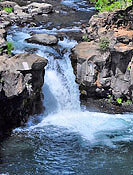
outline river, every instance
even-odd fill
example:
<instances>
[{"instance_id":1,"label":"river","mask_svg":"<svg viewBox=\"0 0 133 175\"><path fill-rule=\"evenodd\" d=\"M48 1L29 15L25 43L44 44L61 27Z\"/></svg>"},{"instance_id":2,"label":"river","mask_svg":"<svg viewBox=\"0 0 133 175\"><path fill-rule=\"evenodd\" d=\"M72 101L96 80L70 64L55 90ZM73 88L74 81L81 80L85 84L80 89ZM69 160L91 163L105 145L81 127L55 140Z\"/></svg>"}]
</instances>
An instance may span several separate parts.
<instances>
[{"instance_id":1,"label":"river","mask_svg":"<svg viewBox=\"0 0 133 175\"><path fill-rule=\"evenodd\" d=\"M45 107L44 113L36 117L31 117L24 128L17 128L13 130L12 135L1 144L0 157L0 174L4 173L11 175L90 175L129 175L133 174L133 114L120 114L114 115L95 112L90 112L80 107L79 93L78 86L75 82L75 76L71 64L70 58L71 50L77 43L77 42L66 36L63 40L59 40L58 45L61 51L66 49L65 53L61 55L52 47L33 44L25 42L25 39L30 37L30 33L46 33L55 34L67 31L76 31L81 30L77 27L73 27L57 29L55 28L48 30L44 26L28 28L29 27L20 28L14 25L9 31L7 39L13 42L15 48L14 53L18 53L25 52L26 48L31 49L36 48L35 53L48 59L48 64L46 68L45 78L45 82L43 87L44 99L43 103ZM65 0L61 2L68 6L77 8L80 11L87 13L93 9L88 6L87 1L73 0ZM55 56L61 59L54 59Z\"/></svg>"}]
</instances>

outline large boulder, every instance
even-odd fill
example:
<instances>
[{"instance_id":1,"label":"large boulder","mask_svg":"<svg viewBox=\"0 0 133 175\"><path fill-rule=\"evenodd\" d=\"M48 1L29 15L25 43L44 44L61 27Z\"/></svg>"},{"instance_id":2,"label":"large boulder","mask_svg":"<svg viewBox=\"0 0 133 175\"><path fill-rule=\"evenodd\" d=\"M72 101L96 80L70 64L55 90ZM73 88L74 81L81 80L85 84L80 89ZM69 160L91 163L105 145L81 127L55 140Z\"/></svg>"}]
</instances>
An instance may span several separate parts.
<instances>
[{"instance_id":1,"label":"large boulder","mask_svg":"<svg viewBox=\"0 0 133 175\"><path fill-rule=\"evenodd\" d=\"M26 41L30 43L34 43L44 45L52 45L57 44L57 42L58 40L56 36L47 34L35 34L30 38L26 39Z\"/></svg>"},{"instance_id":2,"label":"large boulder","mask_svg":"<svg viewBox=\"0 0 133 175\"><path fill-rule=\"evenodd\" d=\"M11 130L14 128L24 124L28 119L30 115L40 114L44 109L42 101L43 96L42 95L42 88L44 81L44 75L45 71L44 68L47 64L47 60L34 54L22 53L23 54L18 54L10 58L6 56L0 56L0 140L6 134L10 134Z\"/></svg>"},{"instance_id":3,"label":"large boulder","mask_svg":"<svg viewBox=\"0 0 133 175\"><path fill-rule=\"evenodd\" d=\"M50 4L44 3L40 3L34 2L30 4L26 7L24 8L29 12L27 13L36 14L47 14L52 12L53 8L54 7Z\"/></svg>"},{"instance_id":4,"label":"large boulder","mask_svg":"<svg viewBox=\"0 0 133 175\"><path fill-rule=\"evenodd\" d=\"M130 72L129 66L131 63L133 52L133 47L130 46L125 48L121 47L120 48L115 46L113 51L109 51L109 50L105 52L101 51L97 43L93 42L83 42L77 45L73 50L72 61L73 66L74 64L74 68L76 76L76 81L79 83L81 91L87 95L87 97L103 98L107 98L109 94L113 95L115 99L123 97L129 99L133 97L132 91L133 81L131 84L132 75L133 77L131 70Z\"/></svg>"},{"instance_id":5,"label":"large boulder","mask_svg":"<svg viewBox=\"0 0 133 175\"><path fill-rule=\"evenodd\" d=\"M98 44L92 41L93 42L81 42L80 44L76 45L74 49L72 51L73 53L72 58L72 62L73 64L76 63L76 66L74 66L75 73L76 75L76 80L80 85L81 92L84 92L88 97L103 96L103 88L105 88L110 85L110 79L108 76L108 71L106 68L106 64L110 62L110 54L108 51L104 52L104 53L100 51L99 46ZM102 82L100 82L100 75L102 75L102 79L101 77ZM108 67L110 66L109 64ZM108 84L107 82L108 80Z\"/></svg>"},{"instance_id":6,"label":"large boulder","mask_svg":"<svg viewBox=\"0 0 133 175\"><path fill-rule=\"evenodd\" d=\"M25 53L23 54L18 54L10 58L10 59L6 56L0 56L0 74L1 76L0 87L2 94L4 91L4 93L6 97L10 97L21 94L24 90L26 87L28 91L28 85L31 80L33 83L31 87L31 90L33 90L34 84L34 75L33 77L34 72L38 73L38 74L42 73L47 63L47 60L34 54L31 54ZM43 84L43 77L40 78L42 79L38 79L38 80L40 84L40 88ZM38 76L39 78L39 75Z\"/></svg>"}]
</instances>

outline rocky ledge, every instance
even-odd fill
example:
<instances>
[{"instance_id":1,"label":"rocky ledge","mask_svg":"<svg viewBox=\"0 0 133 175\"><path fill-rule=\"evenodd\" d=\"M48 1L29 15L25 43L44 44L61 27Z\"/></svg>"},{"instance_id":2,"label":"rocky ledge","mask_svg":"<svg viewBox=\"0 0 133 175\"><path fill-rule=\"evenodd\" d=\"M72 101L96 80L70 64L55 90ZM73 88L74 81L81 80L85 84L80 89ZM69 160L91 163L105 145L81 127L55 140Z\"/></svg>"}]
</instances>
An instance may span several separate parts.
<instances>
[{"instance_id":1,"label":"rocky ledge","mask_svg":"<svg viewBox=\"0 0 133 175\"><path fill-rule=\"evenodd\" d=\"M43 111L42 96L43 98L41 89L43 85L44 81L44 72L45 74L44 68L47 64L47 60L41 57L34 54L24 53L20 54L18 54L9 58L9 56L5 55L0 56L0 137L1 139L3 135L10 133L11 129L19 126L25 123L30 115L40 114Z\"/></svg>"},{"instance_id":2,"label":"rocky ledge","mask_svg":"<svg viewBox=\"0 0 133 175\"><path fill-rule=\"evenodd\" d=\"M23 25L27 25L30 24L31 26L36 25L34 22L37 16L40 15L46 17L48 16L48 14L53 12L53 6L51 4L45 3L42 1L41 3L35 2L33 2L25 6L19 6L16 2L8 1L2 1L4 2L0 2L0 14L1 18L0 23L0 28L4 28L13 24Z\"/></svg>"},{"instance_id":3,"label":"rocky ledge","mask_svg":"<svg viewBox=\"0 0 133 175\"><path fill-rule=\"evenodd\" d=\"M90 20L88 26L84 28L83 41L78 44L73 50L73 53L71 58L74 69L76 76L76 81L80 84L81 99L88 100L89 98L98 99L103 99L110 103L117 105L131 105L133 98L133 21L133 5L124 10L118 10L114 12L109 12L111 13L106 12L93 16Z\"/></svg>"},{"instance_id":4,"label":"rocky ledge","mask_svg":"<svg viewBox=\"0 0 133 175\"><path fill-rule=\"evenodd\" d=\"M42 3L33 2L25 6L20 7L17 3L9 1L0 2L0 14L1 18L0 23L0 141L7 135L9 135L12 129L24 124L28 119L30 115L34 115L39 114L43 112L44 108L42 101L43 99L42 88L44 81L45 66L47 65L47 60L34 54L26 53L19 54L12 56L14 55L9 54L9 50L8 45L9 44L6 39L7 35L7 27L16 24L21 25L30 23L30 25L34 25L33 21L34 21L36 16L41 15L46 16L53 11L53 6L50 4L42 2ZM52 42L57 42L57 38ZM51 43L51 39L49 42Z\"/></svg>"}]
</instances>

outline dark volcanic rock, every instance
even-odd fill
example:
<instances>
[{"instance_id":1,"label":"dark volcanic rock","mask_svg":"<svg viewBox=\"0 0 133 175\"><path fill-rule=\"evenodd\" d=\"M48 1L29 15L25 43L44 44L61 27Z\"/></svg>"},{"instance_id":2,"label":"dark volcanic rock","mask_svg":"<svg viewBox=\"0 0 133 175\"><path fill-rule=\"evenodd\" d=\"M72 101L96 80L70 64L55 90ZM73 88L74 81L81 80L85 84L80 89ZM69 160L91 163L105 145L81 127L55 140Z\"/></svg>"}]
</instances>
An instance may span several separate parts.
<instances>
[{"instance_id":1,"label":"dark volcanic rock","mask_svg":"<svg viewBox=\"0 0 133 175\"><path fill-rule=\"evenodd\" d=\"M76 80L80 85L81 96L85 98L95 98L93 99L107 98L105 99L111 98L112 102L117 102L118 97L119 99L120 97L123 103L129 100L133 100L133 40L133 33L131 21L133 13L133 7L128 7L126 10L122 10L109 13L107 12L97 15L93 16L89 22L89 27L86 28L86 35L89 42L82 42L75 46L71 59L72 59L72 62L76 76ZM122 21L120 23L120 17Z\"/></svg>"},{"instance_id":2,"label":"dark volcanic rock","mask_svg":"<svg viewBox=\"0 0 133 175\"><path fill-rule=\"evenodd\" d=\"M2 29L0 29L0 55L3 53L6 48L6 44L7 46L6 42L6 38L7 34L6 30Z\"/></svg>"},{"instance_id":3,"label":"dark volcanic rock","mask_svg":"<svg viewBox=\"0 0 133 175\"><path fill-rule=\"evenodd\" d=\"M14 128L21 125L26 122L29 116L30 115L38 114L43 111L42 98L42 94L41 89L43 85L44 81L44 72L45 74L44 68L47 64L47 60L34 54L30 54L26 53L24 54L18 54L10 58L6 56L1 56L0 59L0 136L2 137L3 134L9 134L12 128Z\"/></svg>"},{"instance_id":4,"label":"dark volcanic rock","mask_svg":"<svg viewBox=\"0 0 133 175\"><path fill-rule=\"evenodd\" d=\"M31 21L32 25L34 20L35 22L35 18L40 15L42 16L43 15L47 17L48 14L52 12L53 12L53 6L50 4L42 2L41 3L35 2L31 3L26 6L20 6L15 2L7 1L3 1L5 2L0 2L0 13L1 19L0 24L1 22L1 28L5 28L7 26L15 23L16 24L22 25L29 24ZM6 8L12 8L12 12L10 14L3 9Z\"/></svg>"},{"instance_id":5,"label":"dark volcanic rock","mask_svg":"<svg viewBox=\"0 0 133 175\"><path fill-rule=\"evenodd\" d=\"M40 44L45 45L52 45L57 44L57 40L58 41L56 37L54 35L42 34L36 34L34 35L30 38L26 39L27 42L32 43Z\"/></svg>"}]
</instances>

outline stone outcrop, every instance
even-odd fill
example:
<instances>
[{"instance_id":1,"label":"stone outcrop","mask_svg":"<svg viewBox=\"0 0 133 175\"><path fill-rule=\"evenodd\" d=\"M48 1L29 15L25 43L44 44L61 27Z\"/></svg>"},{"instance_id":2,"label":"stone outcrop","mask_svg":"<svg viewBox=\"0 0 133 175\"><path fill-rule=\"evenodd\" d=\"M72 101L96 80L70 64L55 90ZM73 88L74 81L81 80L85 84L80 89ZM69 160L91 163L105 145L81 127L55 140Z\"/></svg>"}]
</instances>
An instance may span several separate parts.
<instances>
[{"instance_id":1,"label":"stone outcrop","mask_svg":"<svg viewBox=\"0 0 133 175\"><path fill-rule=\"evenodd\" d=\"M3 53L6 48L6 36L7 34L6 30L2 29L0 29L0 55L3 54Z\"/></svg>"},{"instance_id":2,"label":"stone outcrop","mask_svg":"<svg viewBox=\"0 0 133 175\"><path fill-rule=\"evenodd\" d=\"M57 44L57 40L58 41L56 36L47 34L35 34L30 38L26 39L27 42L32 43L40 44L45 45L52 45Z\"/></svg>"},{"instance_id":3,"label":"stone outcrop","mask_svg":"<svg viewBox=\"0 0 133 175\"><path fill-rule=\"evenodd\" d=\"M42 112L43 108L42 101L42 94L41 89L43 85L44 81L44 72L45 74L44 68L47 64L47 60L46 59L36 55L34 54L25 53L21 54L18 54L10 58L5 55L1 56L0 57L0 136L11 131L12 128L19 126L26 122L29 116L30 115L34 115L38 113Z\"/></svg>"},{"instance_id":4,"label":"stone outcrop","mask_svg":"<svg viewBox=\"0 0 133 175\"><path fill-rule=\"evenodd\" d=\"M119 10L110 13L106 12L101 14L95 15L91 18L89 22L89 27L84 28L84 34L83 34L86 38L87 42L81 42L73 49L72 62L76 76L76 81L80 84L81 96L87 98L96 98L94 99L102 98L106 98L113 102L117 101L118 97L122 99L122 102L126 102L128 100L133 100L133 30L132 26L133 16L133 7L131 6L124 10Z\"/></svg>"},{"instance_id":5,"label":"stone outcrop","mask_svg":"<svg viewBox=\"0 0 133 175\"><path fill-rule=\"evenodd\" d=\"M44 81L44 72L45 74L44 68L47 64L47 60L38 56L34 54L28 54L26 53L22 54L18 54L14 56L8 54L8 49L6 37L7 35L6 29L10 26L15 24L21 26L29 24L33 26L36 25L35 20L36 17L45 15L48 16L48 14L53 12L53 5L44 2L38 3L30 3L25 6L19 6L16 2L8 1L0 2L0 17L1 15L0 24L0 140L5 134L9 134L12 129L19 126L24 124L28 119L30 115L40 114L44 109L42 101L43 96L42 92L42 88ZM57 37L52 40L50 35L49 43L53 42L57 42ZM47 43L47 37L46 40Z\"/></svg>"},{"instance_id":6,"label":"stone outcrop","mask_svg":"<svg viewBox=\"0 0 133 175\"><path fill-rule=\"evenodd\" d=\"M33 14L31 15L42 14L47 14L52 12L53 8L54 7L50 4L44 3L38 3L34 2L30 4L25 7L24 10L27 11L27 12Z\"/></svg>"},{"instance_id":7,"label":"stone outcrop","mask_svg":"<svg viewBox=\"0 0 133 175\"><path fill-rule=\"evenodd\" d=\"M5 2L0 2L0 13L1 19L0 24L0 28L4 28L9 25L16 23L20 25L27 23L27 24L32 21L34 20L37 15L42 15L46 14L46 15L52 12L53 12L53 6L51 4L45 3L35 3L35 2L30 4L26 6L22 6L22 7L17 4L17 3L9 1L3 1ZM11 8L11 12L10 13L5 10L5 8Z\"/></svg>"}]
</instances>

